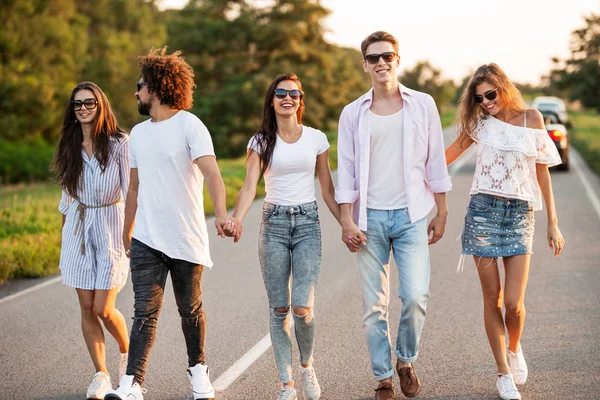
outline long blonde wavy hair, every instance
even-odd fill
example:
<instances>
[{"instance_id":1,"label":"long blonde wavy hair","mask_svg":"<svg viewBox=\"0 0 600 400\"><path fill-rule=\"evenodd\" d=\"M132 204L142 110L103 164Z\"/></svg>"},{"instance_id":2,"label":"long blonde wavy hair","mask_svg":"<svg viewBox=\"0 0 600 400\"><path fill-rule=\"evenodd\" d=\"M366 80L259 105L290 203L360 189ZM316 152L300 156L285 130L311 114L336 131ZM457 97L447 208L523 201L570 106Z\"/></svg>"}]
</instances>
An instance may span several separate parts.
<instances>
[{"instance_id":1,"label":"long blonde wavy hair","mask_svg":"<svg viewBox=\"0 0 600 400\"><path fill-rule=\"evenodd\" d=\"M501 68L496 63L489 63L479 67L469 81L462 94L459 102L457 120L460 143L462 145L464 139L468 137L473 138L475 129L479 120L485 118L489 115L479 104L475 102L475 96L476 87L483 83L488 83L498 88L497 92L498 96L501 100L502 107L517 113L522 113L526 111L527 107L520 92L510 80Z\"/></svg>"}]
</instances>

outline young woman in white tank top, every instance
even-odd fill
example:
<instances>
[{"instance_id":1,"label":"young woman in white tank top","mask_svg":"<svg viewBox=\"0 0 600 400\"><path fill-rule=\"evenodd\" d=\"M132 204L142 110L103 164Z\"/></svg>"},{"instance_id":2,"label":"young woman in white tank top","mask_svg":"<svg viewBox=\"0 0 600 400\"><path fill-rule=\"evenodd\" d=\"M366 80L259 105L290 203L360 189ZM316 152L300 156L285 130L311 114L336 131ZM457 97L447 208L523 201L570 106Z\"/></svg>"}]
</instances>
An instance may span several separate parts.
<instances>
[{"instance_id":1,"label":"young woman in white tank top","mask_svg":"<svg viewBox=\"0 0 600 400\"><path fill-rule=\"evenodd\" d=\"M320 397L321 390L312 366L315 331L313 308L321 261L321 234L315 194L314 179L315 171L318 176L324 201L336 219L340 222L340 211L334 197L334 190L328 158L329 143L324 133L301 124L304 106L301 82L295 74L285 74L277 77L269 86L264 103L261 127L249 142L245 182L238 196L233 217L237 220L242 221L255 197L257 184L262 176L265 180L266 195L259 238L259 255L263 277L269 301L271 338L282 387L277 400L293 400L297 398L292 375L292 361L290 323L293 316L295 334L300 355L300 374L303 381L304 398L316 400ZM239 239L242 230L238 228L235 240Z\"/></svg>"},{"instance_id":2,"label":"young woman in white tank top","mask_svg":"<svg viewBox=\"0 0 600 400\"><path fill-rule=\"evenodd\" d=\"M528 371L520 344L525 315L524 298L532 251L534 227L533 211L542 209L542 197L546 205L548 219L547 240L556 257L566 245L558 226L548 166L560 164L560 157L545 128L541 113L533 109L527 109L519 92L500 68L494 63L479 67L463 92L459 107L459 138L446 149L447 164L451 164L475 142L477 146L477 158L469 205L462 235L462 255L473 255L481 283L484 300L484 318L487 335L498 369L497 388L502 399L522 399L516 386L526 382ZM504 293L498 270L498 260L502 256L505 270ZM508 361L505 341L505 326L509 336ZM500 300L503 296L506 311L503 318Z\"/></svg>"}]
</instances>

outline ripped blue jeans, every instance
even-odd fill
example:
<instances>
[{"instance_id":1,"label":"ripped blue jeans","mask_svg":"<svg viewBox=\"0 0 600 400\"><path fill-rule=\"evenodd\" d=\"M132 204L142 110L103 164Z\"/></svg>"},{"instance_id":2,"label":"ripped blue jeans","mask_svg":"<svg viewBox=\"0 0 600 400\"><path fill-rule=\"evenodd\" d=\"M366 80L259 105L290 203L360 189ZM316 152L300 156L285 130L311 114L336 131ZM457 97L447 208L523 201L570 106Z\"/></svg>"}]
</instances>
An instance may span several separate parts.
<instances>
[{"instance_id":1,"label":"ripped blue jeans","mask_svg":"<svg viewBox=\"0 0 600 400\"><path fill-rule=\"evenodd\" d=\"M157 323L161 309L167 275L170 272L176 302L181 319L181 324L187 348L189 366L192 367L199 363L205 363L204 347L205 343L206 321L202 305L201 286L203 267L183 260L173 259L133 238L131 248L131 273L134 295L134 320L130 336L130 345L128 358L127 375L133 375L136 382L143 386L145 372L150 353L155 340Z\"/></svg>"},{"instance_id":2,"label":"ripped blue jeans","mask_svg":"<svg viewBox=\"0 0 600 400\"><path fill-rule=\"evenodd\" d=\"M319 219L316 202L294 206L278 206L266 202L263 208L262 221L259 237L259 255L263 277L269 301L270 315L270 334L281 383L286 383L292 381L292 353L291 320L293 315L295 335L300 355L300 364L310 364L312 360L315 336L315 321L313 312L314 298L320 271L322 245ZM294 307L307 308L311 310L305 315L299 315L293 311ZM284 308L285 312L276 311Z\"/></svg>"}]
</instances>

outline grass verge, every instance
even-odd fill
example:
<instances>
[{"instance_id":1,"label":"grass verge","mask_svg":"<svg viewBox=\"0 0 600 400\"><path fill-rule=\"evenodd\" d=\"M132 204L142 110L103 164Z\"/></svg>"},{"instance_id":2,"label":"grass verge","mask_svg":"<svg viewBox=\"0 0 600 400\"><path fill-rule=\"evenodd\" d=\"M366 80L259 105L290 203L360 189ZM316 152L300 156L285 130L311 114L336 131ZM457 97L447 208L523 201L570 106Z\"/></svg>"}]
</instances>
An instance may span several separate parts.
<instances>
[{"instance_id":1,"label":"grass verge","mask_svg":"<svg viewBox=\"0 0 600 400\"><path fill-rule=\"evenodd\" d=\"M596 174L600 175L600 114L596 112L588 111L586 112L569 112L570 117L574 123L574 127L571 131L572 136L571 140L573 145L581 155L588 165Z\"/></svg>"}]
</instances>

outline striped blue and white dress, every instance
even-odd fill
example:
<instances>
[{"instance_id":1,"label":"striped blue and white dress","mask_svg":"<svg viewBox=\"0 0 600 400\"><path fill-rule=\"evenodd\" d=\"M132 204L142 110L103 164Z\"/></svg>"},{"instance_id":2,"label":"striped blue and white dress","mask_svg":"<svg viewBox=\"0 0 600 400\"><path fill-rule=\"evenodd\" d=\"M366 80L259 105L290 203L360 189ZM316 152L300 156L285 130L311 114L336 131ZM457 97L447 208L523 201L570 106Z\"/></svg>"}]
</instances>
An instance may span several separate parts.
<instances>
[{"instance_id":1,"label":"striped blue and white dress","mask_svg":"<svg viewBox=\"0 0 600 400\"><path fill-rule=\"evenodd\" d=\"M129 136L123 135L119 140L111 137L108 163L103 173L100 164L94 156L90 158L82 148L83 164L83 181L76 199L72 198L63 188L59 211L67 217L62 232L62 244L59 264L64 284L78 289L95 290L122 289L126 281L129 268L129 259L125 253L122 240L124 220L124 201L128 188L130 171L128 153Z\"/></svg>"}]
</instances>

